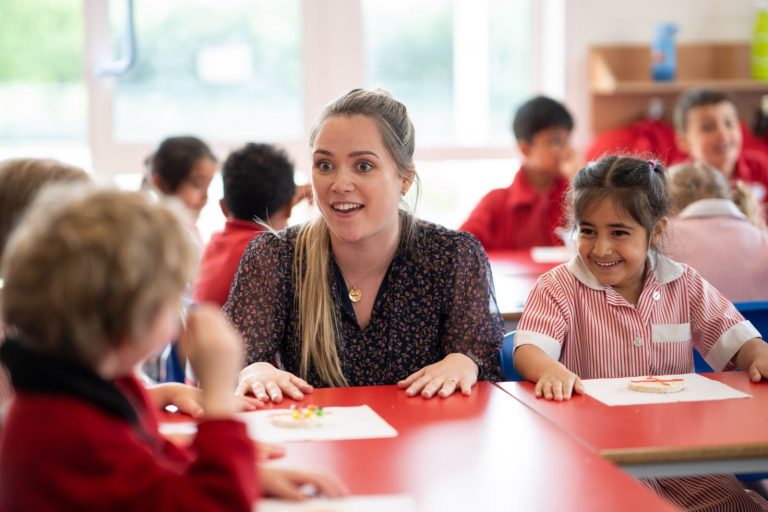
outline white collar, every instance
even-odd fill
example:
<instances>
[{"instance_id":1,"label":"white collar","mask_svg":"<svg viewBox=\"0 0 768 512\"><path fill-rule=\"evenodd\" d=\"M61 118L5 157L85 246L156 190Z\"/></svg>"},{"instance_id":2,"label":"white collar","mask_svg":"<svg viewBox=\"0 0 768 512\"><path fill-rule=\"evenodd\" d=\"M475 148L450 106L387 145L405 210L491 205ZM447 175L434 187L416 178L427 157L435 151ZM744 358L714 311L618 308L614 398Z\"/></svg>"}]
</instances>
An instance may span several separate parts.
<instances>
[{"instance_id":1,"label":"white collar","mask_svg":"<svg viewBox=\"0 0 768 512\"><path fill-rule=\"evenodd\" d=\"M671 282L682 276L685 270L681 264L649 249L647 258L653 273L657 281L663 285ZM581 259L579 255L576 255L566 264L568 269L578 281L588 287L597 290L603 290L608 287L601 284L598 280L589 270L586 265Z\"/></svg>"},{"instance_id":2,"label":"white collar","mask_svg":"<svg viewBox=\"0 0 768 512\"><path fill-rule=\"evenodd\" d=\"M691 203L678 214L679 218L703 217L724 216L728 216L746 219L746 216L738 208L734 202L728 199L707 198Z\"/></svg>"}]
</instances>

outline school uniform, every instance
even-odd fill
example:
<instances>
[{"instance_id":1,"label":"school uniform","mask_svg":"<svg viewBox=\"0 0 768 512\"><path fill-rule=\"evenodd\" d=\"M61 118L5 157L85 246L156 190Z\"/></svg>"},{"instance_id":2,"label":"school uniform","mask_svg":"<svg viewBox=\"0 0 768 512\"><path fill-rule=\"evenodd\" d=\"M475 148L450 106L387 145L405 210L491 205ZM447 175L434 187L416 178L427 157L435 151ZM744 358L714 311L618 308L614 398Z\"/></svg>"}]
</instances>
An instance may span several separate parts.
<instances>
[{"instance_id":1,"label":"school uniform","mask_svg":"<svg viewBox=\"0 0 768 512\"><path fill-rule=\"evenodd\" d=\"M663 243L663 252L672 259L686 264L694 268L721 293L732 302L768 300L768 237L764 231L752 225L730 199L704 199L690 204L671 220L668 232Z\"/></svg>"},{"instance_id":2,"label":"school uniform","mask_svg":"<svg viewBox=\"0 0 768 512\"><path fill-rule=\"evenodd\" d=\"M258 234L265 231L265 227L257 223L249 221L236 219L228 219L223 230L213 234L203 253L193 291L193 299L197 302L207 301L217 303L221 308L225 304L229 294L231 284L243 254L250 241Z\"/></svg>"},{"instance_id":3,"label":"school uniform","mask_svg":"<svg viewBox=\"0 0 768 512\"><path fill-rule=\"evenodd\" d=\"M8 339L0 349L3 360L10 372L17 392L0 439L0 509L19 511L87 510L92 511L131 510L250 511L258 491L255 450L242 422L226 419L202 421L191 448L181 448L159 435L155 410L143 386L132 375L109 383L84 367L37 354Z\"/></svg>"},{"instance_id":4,"label":"school uniform","mask_svg":"<svg viewBox=\"0 0 768 512\"><path fill-rule=\"evenodd\" d=\"M733 368L731 360L746 341L759 336L758 331L713 287L692 268L651 252L648 261L651 271L647 273L637 305L631 305L614 288L601 285L578 256L543 275L529 296L515 339L516 347L528 344L535 345L583 379L688 373L694 370L692 347L696 347L716 371ZM732 474L696 477L654 479L643 482L666 499L687 510L726 511L768 511L768 502L757 495L747 494Z\"/></svg>"},{"instance_id":5,"label":"school uniform","mask_svg":"<svg viewBox=\"0 0 768 512\"><path fill-rule=\"evenodd\" d=\"M542 192L535 189L531 184L522 165L508 188L492 190L482 199L459 229L473 234L482 244L486 251L530 248L536 246L562 245L562 241L555 232L555 228L564 225L564 202L569 183L567 179L561 176L557 176L547 192Z\"/></svg>"}]
</instances>

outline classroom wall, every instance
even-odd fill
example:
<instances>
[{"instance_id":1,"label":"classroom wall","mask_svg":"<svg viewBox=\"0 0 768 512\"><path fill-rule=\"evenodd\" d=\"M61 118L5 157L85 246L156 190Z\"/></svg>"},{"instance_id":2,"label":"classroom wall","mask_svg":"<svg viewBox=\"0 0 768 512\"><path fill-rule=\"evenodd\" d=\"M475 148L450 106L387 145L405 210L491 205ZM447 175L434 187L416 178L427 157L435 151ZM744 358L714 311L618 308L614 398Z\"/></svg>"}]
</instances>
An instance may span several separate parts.
<instances>
[{"instance_id":1,"label":"classroom wall","mask_svg":"<svg viewBox=\"0 0 768 512\"><path fill-rule=\"evenodd\" d=\"M589 48L594 44L615 43L649 43L653 36L655 24L665 21L675 22L679 26L678 40L682 42L701 41L728 41L749 39L751 33L756 4L755 0L641 0L636 2L609 0L564 1L565 15L565 94L566 102L573 111L578 123L573 140L577 148L584 149L590 141L589 127L591 123L589 108L588 57Z\"/></svg>"}]
</instances>

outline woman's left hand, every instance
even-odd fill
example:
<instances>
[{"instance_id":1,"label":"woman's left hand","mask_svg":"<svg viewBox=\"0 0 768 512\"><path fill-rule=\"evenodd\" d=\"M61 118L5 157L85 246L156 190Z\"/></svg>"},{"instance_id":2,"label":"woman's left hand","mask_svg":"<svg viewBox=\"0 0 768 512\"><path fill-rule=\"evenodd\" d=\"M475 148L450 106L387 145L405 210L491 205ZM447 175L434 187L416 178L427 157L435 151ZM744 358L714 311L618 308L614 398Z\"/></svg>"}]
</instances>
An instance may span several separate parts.
<instances>
[{"instance_id":1,"label":"woman's left hand","mask_svg":"<svg viewBox=\"0 0 768 512\"><path fill-rule=\"evenodd\" d=\"M472 386L476 383L479 370L475 362L465 355L458 353L451 353L440 361L425 367L409 376L396 384L401 388L406 388L407 396L414 396L420 393L423 398L430 398L437 393L441 397L448 397L458 389L465 395L470 395Z\"/></svg>"}]
</instances>

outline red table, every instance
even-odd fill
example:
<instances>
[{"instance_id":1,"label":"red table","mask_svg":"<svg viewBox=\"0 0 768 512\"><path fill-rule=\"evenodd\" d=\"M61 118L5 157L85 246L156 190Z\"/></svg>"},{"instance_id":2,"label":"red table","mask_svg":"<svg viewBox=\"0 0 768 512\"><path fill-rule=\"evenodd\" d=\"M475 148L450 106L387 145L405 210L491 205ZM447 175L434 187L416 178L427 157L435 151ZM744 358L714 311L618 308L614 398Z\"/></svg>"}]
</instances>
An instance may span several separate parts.
<instances>
[{"instance_id":1,"label":"red table","mask_svg":"<svg viewBox=\"0 0 768 512\"><path fill-rule=\"evenodd\" d=\"M539 276L558 265L560 263L537 263L531 256L531 250L502 251L493 251L488 253L493 275L498 305L505 321L516 321L520 318L527 296L533 288Z\"/></svg>"},{"instance_id":2,"label":"red table","mask_svg":"<svg viewBox=\"0 0 768 512\"><path fill-rule=\"evenodd\" d=\"M535 398L533 384L526 382L506 382L499 386L544 418L585 445L591 447L604 457L639 477L681 476L702 474L768 472L768 382L752 383L744 372L703 373L703 375L750 394L754 398L635 406L608 406L588 396L576 396L569 401L555 402Z\"/></svg>"},{"instance_id":3,"label":"red table","mask_svg":"<svg viewBox=\"0 0 768 512\"><path fill-rule=\"evenodd\" d=\"M354 494L408 494L414 498L418 510L426 512L535 510L540 511L670 511L676 509L651 493L625 473L579 444L492 384L482 382L475 387L471 397L455 395L447 399L424 400L419 397L409 398L395 386L317 389L302 402L326 406L348 406L368 404L400 433L395 438L341 441L285 443L286 457L271 464L317 470L329 470L340 476ZM294 402L289 400L279 405L285 407Z\"/></svg>"}]
</instances>

